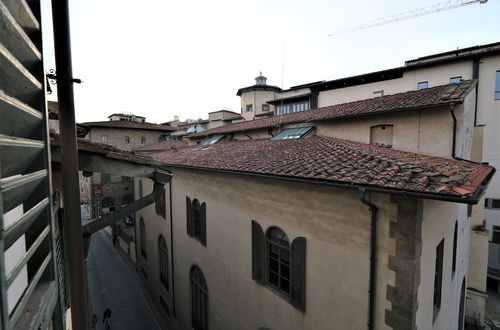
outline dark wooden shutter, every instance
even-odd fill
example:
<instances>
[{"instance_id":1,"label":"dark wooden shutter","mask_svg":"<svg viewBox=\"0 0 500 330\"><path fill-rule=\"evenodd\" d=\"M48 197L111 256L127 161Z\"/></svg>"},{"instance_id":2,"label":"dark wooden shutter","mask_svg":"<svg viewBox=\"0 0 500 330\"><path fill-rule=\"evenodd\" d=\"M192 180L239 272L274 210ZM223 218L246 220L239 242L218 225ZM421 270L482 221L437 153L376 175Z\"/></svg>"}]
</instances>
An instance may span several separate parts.
<instances>
[{"instance_id":1,"label":"dark wooden shutter","mask_svg":"<svg viewBox=\"0 0 500 330\"><path fill-rule=\"evenodd\" d=\"M200 211L200 240L203 245L206 246L206 204L205 202L201 204Z\"/></svg>"},{"instance_id":2,"label":"dark wooden shutter","mask_svg":"<svg viewBox=\"0 0 500 330\"><path fill-rule=\"evenodd\" d=\"M192 203L189 197L187 195L186 197L186 219L187 229L187 233L189 236L193 236L193 212Z\"/></svg>"},{"instance_id":3,"label":"dark wooden shutter","mask_svg":"<svg viewBox=\"0 0 500 330\"><path fill-rule=\"evenodd\" d=\"M305 310L305 290L306 258L306 239L303 237L298 237L293 240L291 247L291 302L295 307L304 312Z\"/></svg>"},{"instance_id":4,"label":"dark wooden shutter","mask_svg":"<svg viewBox=\"0 0 500 330\"><path fill-rule=\"evenodd\" d=\"M252 278L260 284L264 284L264 234L261 226L254 220L252 220Z\"/></svg>"}]
</instances>

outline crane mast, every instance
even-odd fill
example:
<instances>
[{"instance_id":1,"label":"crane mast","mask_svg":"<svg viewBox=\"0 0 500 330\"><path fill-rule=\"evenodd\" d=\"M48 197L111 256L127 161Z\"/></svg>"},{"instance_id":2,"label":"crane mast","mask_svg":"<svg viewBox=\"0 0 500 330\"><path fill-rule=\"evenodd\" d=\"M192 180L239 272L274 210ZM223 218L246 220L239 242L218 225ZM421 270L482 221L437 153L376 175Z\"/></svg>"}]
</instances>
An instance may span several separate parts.
<instances>
[{"instance_id":1,"label":"crane mast","mask_svg":"<svg viewBox=\"0 0 500 330\"><path fill-rule=\"evenodd\" d=\"M461 7L477 3L483 4L489 0L449 0L442 2L433 5L421 8L415 9L405 12L398 13L388 17L379 18L372 21L351 27L331 32L328 36L332 36L351 32L365 29L373 27L392 23L404 20L444 11Z\"/></svg>"}]
</instances>

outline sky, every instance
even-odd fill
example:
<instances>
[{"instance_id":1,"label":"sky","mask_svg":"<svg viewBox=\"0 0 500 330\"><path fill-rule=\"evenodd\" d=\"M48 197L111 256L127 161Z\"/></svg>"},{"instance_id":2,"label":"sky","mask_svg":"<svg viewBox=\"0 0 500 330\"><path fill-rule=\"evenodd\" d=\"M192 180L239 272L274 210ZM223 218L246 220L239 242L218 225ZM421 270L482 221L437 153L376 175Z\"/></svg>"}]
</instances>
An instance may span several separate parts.
<instances>
[{"instance_id":1,"label":"sky","mask_svg":"<svg viewBox=\"0 0 500 330\"><path fill-rule=\"evenodd\" d=\"M315 81L335 79L404 65L405 60L450 50L500 41L500 0L490 0L483 4L475 4L367 29L329 36L332 31L338 31L381 18L442 2L438 0L358 0L342 1L320 0L213 0L209 1L133 0L70 0L70 22L74 77L83 80L82 85L75 84L75 108L77 122L106 120L109 114L122 112L145 116L147 121L159 123L170 121L177 115L182 119L208 118L209 112L227 108L240 113L240 100L236 93L239 88L253 85L260 71L268 78L268 84L286 88ZM55 68L49 0L43 0L44 63L46 71ZM56 99L55 92L48 100Z\"/></svg>"}]
</instances>

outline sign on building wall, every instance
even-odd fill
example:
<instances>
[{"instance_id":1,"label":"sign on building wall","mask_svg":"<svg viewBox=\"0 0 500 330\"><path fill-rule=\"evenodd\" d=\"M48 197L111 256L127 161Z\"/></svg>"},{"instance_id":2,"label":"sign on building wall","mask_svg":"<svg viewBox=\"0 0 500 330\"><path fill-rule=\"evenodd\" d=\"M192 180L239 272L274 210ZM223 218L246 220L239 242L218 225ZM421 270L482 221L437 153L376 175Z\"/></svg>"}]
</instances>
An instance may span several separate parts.
<instances>
[{"instance_id":1,"label":"sign on building wall","mask_svg":"<svg viewBox=\"0 0 500 330\"><path fill-rule=\"evenodd\" d=\"M102 185L98 184L94 185L94 197L102 197Z\"/></svg>"}]
</instances>

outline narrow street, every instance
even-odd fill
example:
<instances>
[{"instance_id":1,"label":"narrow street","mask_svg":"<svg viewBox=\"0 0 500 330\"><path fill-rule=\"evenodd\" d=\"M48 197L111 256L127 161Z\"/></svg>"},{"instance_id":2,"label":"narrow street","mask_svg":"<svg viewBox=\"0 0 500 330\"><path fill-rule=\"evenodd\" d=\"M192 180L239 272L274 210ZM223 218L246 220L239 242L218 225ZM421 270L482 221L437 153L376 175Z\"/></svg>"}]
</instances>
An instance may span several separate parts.
<instances>
[{"instance_id":1,"label":"narrow street","mask_svg":"<svg viewBox=\"0 0 500 330\"><path fill-rule=\"evenodd\" d=\"M93 311L99 318L95 329L105 329L102 320L104 311L108 306L112 311L111 323L112 329L129 330L140 330L144 329L153 330L160 328L144 294L136 276L126 263L119 251L113 246L110 237L102 230L92 235L88 257L88 281L92 307ZM86 219L86 211L82 210L82 218Z\"/></svg>"}]
</instances>

